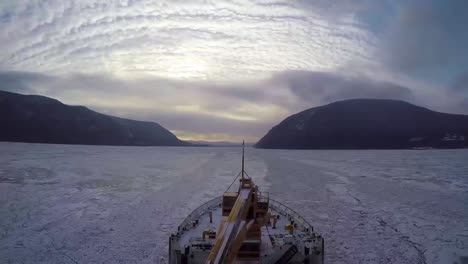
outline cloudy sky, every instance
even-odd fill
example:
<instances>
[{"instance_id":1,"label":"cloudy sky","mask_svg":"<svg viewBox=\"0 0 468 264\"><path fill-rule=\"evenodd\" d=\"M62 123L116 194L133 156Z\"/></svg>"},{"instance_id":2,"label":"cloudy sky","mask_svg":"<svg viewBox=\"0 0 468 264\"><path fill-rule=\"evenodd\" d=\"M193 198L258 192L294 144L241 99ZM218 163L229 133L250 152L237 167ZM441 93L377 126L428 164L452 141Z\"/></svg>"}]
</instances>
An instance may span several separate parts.
<instances>
[{"instance_id":1,"label":"cloudy sky","mask_svg":"<svg viewBox=\"0 0 468 264\"><path fill-rule=\"evenodd\" d=\"M94 110L114 115L158 122L184 139L255 141L286 116L305 109L338 100L353 98L384 98L401 99L440 111L468 114L468 1L462 0L256 0L119 0L0 0L0 89L27 94L39 94L54 97L65 103L85 105Z\"/></svg>"}]
</instances>

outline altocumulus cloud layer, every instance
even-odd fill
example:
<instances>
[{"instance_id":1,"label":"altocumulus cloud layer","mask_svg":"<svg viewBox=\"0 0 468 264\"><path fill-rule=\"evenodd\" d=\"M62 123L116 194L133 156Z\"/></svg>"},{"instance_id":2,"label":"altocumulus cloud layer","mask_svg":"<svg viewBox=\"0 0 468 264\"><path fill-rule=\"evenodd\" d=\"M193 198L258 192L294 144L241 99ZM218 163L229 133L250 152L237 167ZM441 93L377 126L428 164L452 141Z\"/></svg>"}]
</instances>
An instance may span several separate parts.
<instances>
[{"instance_id":1,"label":"altocumulus cloud layer","mask_svg":"<svg viewBox=\"0 0 468 264\"><path fill-rule=\"evenodd\" d=\"M143 0L113 1L83 0L77 1L0 1L0 89L29 94L41 94L54 97L70 104L82 104L103 112L134 118L157 121L184 138L236 140L243 138L254 141L285 116L309 107L337 100L361 97L402 99L440 110L468 114L467 84L468 80L468 33L463 27L468 24L467 4L464 0L442 1L373 1L369 0L249 1L234 0L198 1L149 1Z\"/></svg>"}]
</instances>

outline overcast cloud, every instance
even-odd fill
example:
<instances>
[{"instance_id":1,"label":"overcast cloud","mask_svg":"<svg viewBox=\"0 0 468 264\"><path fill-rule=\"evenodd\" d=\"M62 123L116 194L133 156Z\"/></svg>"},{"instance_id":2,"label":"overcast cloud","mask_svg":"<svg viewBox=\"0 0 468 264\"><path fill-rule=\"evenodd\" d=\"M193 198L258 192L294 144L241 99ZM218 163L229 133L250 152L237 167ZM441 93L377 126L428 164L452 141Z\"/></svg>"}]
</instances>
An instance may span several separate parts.
<instances>
[{"instance_id":1,"label":"overcast cloud","mask_svg":"<svg viewBox=\"0 0 468 264\"><path fill-rule=\"evenodd\" d=\"M333 101L359 97L400 99L442 111L467 113L468 34L464 27L468 25L467 4L462 0L442 1L375 1L365 0L305 1L269 0L165 1L130 0L126 1L94 0L67 1L51 0L0 1L0 89L28 94L40 94L53 97L69 104L80 104L105 113L158 122L183 138L255 141L271 127L292 113Z\"/></svg>"}]
</instances>

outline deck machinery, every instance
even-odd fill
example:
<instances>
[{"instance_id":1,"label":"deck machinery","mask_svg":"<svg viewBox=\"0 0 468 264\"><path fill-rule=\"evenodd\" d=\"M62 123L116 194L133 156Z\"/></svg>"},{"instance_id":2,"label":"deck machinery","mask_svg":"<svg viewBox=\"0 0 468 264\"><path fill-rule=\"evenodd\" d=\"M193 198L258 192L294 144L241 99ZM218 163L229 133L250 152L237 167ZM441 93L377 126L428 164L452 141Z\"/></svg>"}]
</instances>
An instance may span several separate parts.
<instances>
[{"instance_id":1,"label":"deck machinery","mask_svg":"<svg viewBox=\"0 0 468 264\"><path fill-rule=\"evenodd\" d=\"M169 264L187 264L256 263L275 264L298 263L318 264L324 262L324 239L319 235L315 233L311 225L295 212L284 205L269 198L267 193L262 194L252 180L244 170L244 147L242 153L242 170L236 179L240 176L238 190L234 192L225 192L222 197L215 198L196 209L186 218L178 228L178 232L170 236L169 245Z\"/></svg>"}]
</instances>

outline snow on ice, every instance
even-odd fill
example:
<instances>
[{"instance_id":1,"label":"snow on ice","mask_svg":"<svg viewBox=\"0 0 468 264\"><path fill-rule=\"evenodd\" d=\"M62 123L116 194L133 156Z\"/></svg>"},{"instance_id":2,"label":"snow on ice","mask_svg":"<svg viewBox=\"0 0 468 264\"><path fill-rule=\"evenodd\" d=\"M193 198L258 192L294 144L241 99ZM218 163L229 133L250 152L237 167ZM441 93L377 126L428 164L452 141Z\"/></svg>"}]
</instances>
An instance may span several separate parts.
<instances>
[{"instance_id":1,"label":"snow on ice","mask_svg":"<svg viewBox=\"0 0 468 264\"><path fill-rule=\"evenodd\" d=\"M156 263L167 254L168 238L185 216L202 203L222 194L240 169L240 148L122 147L76 146L9 143L0 143L0 263ZM326 263L463 263L468 254L468 150L454 150L322 151L261 150L248 148L246 161L247 171L264 191L271 192L269 196L294 208L320 231L326 240Z\"/></svg>"}]
</instances>

